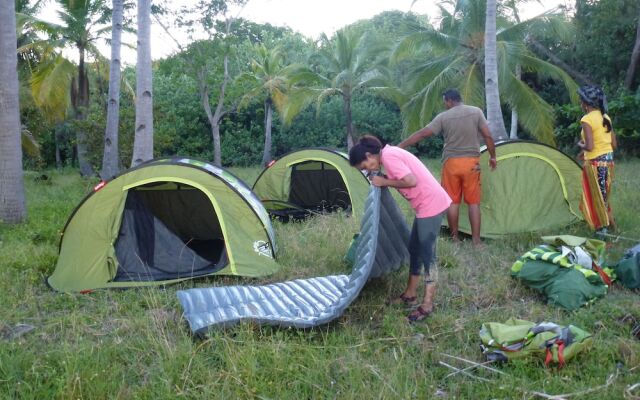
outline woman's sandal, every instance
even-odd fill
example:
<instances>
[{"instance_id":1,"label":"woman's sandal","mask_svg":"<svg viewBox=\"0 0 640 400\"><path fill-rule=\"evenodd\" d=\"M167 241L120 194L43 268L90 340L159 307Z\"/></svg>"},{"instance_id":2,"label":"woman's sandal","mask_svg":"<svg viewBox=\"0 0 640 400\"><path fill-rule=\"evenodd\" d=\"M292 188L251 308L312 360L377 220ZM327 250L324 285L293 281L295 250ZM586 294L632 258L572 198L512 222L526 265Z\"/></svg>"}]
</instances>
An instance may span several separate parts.
<instances>
[{"instance_id":1,"label":"woman's sandal","mask_svg":"<svg viewBox=\"0 0 640 400\"><path fill-rule=\"evenodd\" d=\"M426 310L420 306L415 309L415 310L411 312L407 318L410 322L418 322L423 320L430 316L433 313L434 309L428 310Z\"/></svg>"},{"instance_id":2,"label":"woman's sandal","mask_svg":"<svg viewBox=\"0 0 640 400\"><path fill-rule=\"evenodd\" d=\"M411 307L416 305L417 303L417 297L415 296L410 297L405 295L403 292L401 295L395 298L391 298L387 300L386 304L389 305L403 305L407 307Z\"/></svg>"}]
</instances>

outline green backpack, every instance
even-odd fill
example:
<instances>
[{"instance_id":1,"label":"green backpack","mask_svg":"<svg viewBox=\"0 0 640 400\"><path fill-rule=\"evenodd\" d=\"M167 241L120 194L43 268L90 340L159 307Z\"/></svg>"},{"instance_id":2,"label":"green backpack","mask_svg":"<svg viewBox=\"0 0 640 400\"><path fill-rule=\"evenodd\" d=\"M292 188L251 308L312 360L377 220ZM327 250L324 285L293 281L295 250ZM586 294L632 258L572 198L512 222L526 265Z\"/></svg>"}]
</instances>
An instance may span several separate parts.
<instances>
[{"instance_id":1,"label":"green backpack","mask_svg":"<svg viewBox=\"0 0 640 400\"><path fill-rule=\"evenodd\" d=\"M513 359L531 357L542 357L546 366L556 365L560 368L577 354L592 344L592 337L590 333L572 325L566 327L550 322L544 322L537 324L529 321L510 318L504 323L489 322L483 324L480 331L481 347L483 353L488 361L506 361Z\"/></svg>"}]
</instances>

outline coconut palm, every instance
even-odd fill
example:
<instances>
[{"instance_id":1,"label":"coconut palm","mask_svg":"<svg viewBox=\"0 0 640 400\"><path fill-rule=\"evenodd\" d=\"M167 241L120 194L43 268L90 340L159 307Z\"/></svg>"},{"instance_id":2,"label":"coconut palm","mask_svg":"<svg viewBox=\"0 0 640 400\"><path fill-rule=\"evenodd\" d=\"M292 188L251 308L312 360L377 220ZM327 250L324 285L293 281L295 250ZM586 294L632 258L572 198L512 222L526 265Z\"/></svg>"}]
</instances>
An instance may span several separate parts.
<instances>
[{"instance_id":1,"label":"coconut palm","mask_svg":"<svg viewBox=\"0 0 640 400\"><path fill-rule=\"evenodd\" d=\"M288 70L283 64L283 54L280 48L269 49L262 44L254 46L255 57L251 61L251 72L247 72L240 75L237 79L248 83L248 87L246 92L239 103L239 108L246 106L249 102L255 99L259 99L263 100L265 115L264 125L265 133L264 149L262 163L264 165L271 161L271 154L272 140L271 136L273 113L274 105L278 110L282 110L283 102L285 98L284 92L287 84L287 74Z\"/></svg>"},{"instance_id":2,"label":"coconut palm","mask_svg":"<svg viewBox=\"0 0 640 400\"><path fill-rule=\"evenodd\" d=\"M284 107L284 117L285 123L290 122L296 114L311 102L315 101L318 110L325 99L331 96L340 95L343 101L343 111L345 119L346 143L349 150L354 144L354 128L352 119L351 104L353 97L363 90L380 85L382 81L382 75L377 67L387 55L384 46L380 43L371 43L366 34L359 30L346 28L336 32L335 37L330 41L326 35L321 36L322 46L317 54L319 72L315 72L308 69L299 69L290 73L290 84L299 87L291 90Z\"/></svg>"},{"instance_id":3,"label":"coconut palm","mask_svg":"<svg viewBox=\"0 0 640 400\"><path fill-rule=\"evenodd\" d=\"M437 29L431 26L419 26L414 28L414 32L402 41L395 51L394 60L411 60L412 64L404 91L409 94L409 100L401 107L406 131L412 132L424 126L441 106L441 92L447 88L458 87L465 102L481 107L485 107L484 65L485 61L484 36L485 30L486 2L482 0L458 0L450 11L444 3L440 4L442 15ZM517 109L522 127L533 136L544 142L553 142L553 108L515 74L516 65L520 64L523 72L531 72L561 81L574 100L577 85L565 71L550 63L537 58L527 47L523 37L526 30L551 19L552 14L544 14L516 25L497 15L496 46L500 101L511 109Z\"/></svg>"},{"instance_id":4,"label":"coconut palm","mask_svg":"<svg viewBox=\"0 0 640 400\"><path fill-rule=\"evenodd\" d=\"M86 59L87 55L100 56L95 44L111 28L105 24L110 20L110 12L104 0L56 0L60 8L58 15L63 24L61 25L40 23L40 28L45 29L49 35L48 39L36 41L21 47L18 51L27 52L36 49L50 55L50 59L42 63L34 73L35 83L39 82L41 91L35 92L33 97L57 103L54 108L59 111L69 98L76 120L84 120L89 103L89 83ZM94 172L89 162L85 131L81 129L76 129L76 141L78 161L81 175L88 176ZM69 61L62 57L60 50L74 47L78 55L78 60L75 74L69 83ZM69 97L60 93L71 88Z\"/></svg>"},{"instance_id":5,"label":"coconut palm","mask_svg":"<svg viewBox=\"0 0 640 400\"><path fill-rule=\"evenodd\" d=\"M497 9L496 0L486 0L486 7L485 32L484 40L485 60L485 93L487 109L487 116L488 124L494 140L501 140L507 137L500 103L500 99L498 75L498 66L496 42L496 19Z\"/></svg>"},{"instance_id":6,"label":"coconut palm","mask_svg":"<svg viewBox=\"0 0 640 400\"><path fill-rule=\"evenodd\" d=\"M119 118L121 69L120 55L124 0L112 0L112 20L111 57L109 71L109 98L107 106L107 122L106 126L102 167L101 175L104 180L114 176L119 172L118 132Z\"/></svg>"},{"instance_id":7,"label":"coconut palm","mask_svg":"<svg viewBox=\"0 0 640 400\"><path fill-rule=\"evenodd\" d=\"M93 43L111 28L104 25L109 21L110 15L104 0L56 0L61 8L58 15L64 24L60 29L56 44L60 47L72 46L77 50L78 56L77 76L73 78L71 93L71 102L76 119L85 120L89 102L89 83L87 66L85 60L88 53L96 55L100 53ZM78 162L82 176L89 176L93 174L93 169L88 159L88 150L86 142L86 134L82 129L78 129L76 133Z\"/></svg>"},{"instance_id":8,"label":"coconut palm","mask_svg":"<svg viewBox=\"0 0 640 400\"><path fill-rule=\"evenodd\" d=\"M19 96L17 66L17 45L15 3L7 0L0 9L0 222L9 223L20 223L26 216L22 163L21 133L19 107Z\"/></svg>"},{"instance_id":9,"label":"coconut palm","mask_svg":"<svg viewBox=\"0 0 640 400\"><path fill-rule=\"evenodd\" d=\"M152 107L153 103L152 88L152 72L150 42L151 17L151 0L138 0L138 23L136 77L136 108L135 133L134 146L132 160L132 167L144 162L153 158L153 112Z\"/></svg>"},{"instance_id":10,"label":"coconut palm","mask_svg":"<svg viewBox=\"0 0 640 400\"><path fill-rule=\"evenodd\" d=\"M75 70L74 66L63 57L50 46L39 47L31 46L32 43L40 41L39 34L51 32L51 26L35 17L42 7L43 0L39 0L32 3L28 0L17 0L15 4L16 18L16 30L18 49L18 70L20 89L21 93L30 92L35 105L43 111L46 118L51 121L60 120L64 118L70 102L70 98L68 89ZM36 139L26 128L22 126L22 148L24 153L34 158L40 157L40 146Z\"/></svg>"}]
</instances>

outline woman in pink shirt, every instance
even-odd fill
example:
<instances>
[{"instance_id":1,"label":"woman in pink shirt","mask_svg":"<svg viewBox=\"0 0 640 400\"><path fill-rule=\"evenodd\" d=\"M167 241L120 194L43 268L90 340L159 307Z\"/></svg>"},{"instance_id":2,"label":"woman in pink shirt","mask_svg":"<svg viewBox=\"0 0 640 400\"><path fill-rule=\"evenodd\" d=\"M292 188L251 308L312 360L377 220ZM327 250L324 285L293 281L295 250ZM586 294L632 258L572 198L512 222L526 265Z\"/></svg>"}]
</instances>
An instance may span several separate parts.
<instances>
[{"instance_id":1,"label":"woman in pink shirt","mask_svg":"<svg viewBox=\"0 0 640 400\"><path fill-rule=\"evenodd\" d=\"M394 187L407 199L417 214L412 227L409 246L410 260L410 272L406 290L396 298L392 299L391 303L412 306L417 305L417 292L423 267L425 272L425 292L423 302L407 317L411 321L422 321L434 311L433 300L436 288L437 268L434 263L437 239L443 215L451 203L451 199L438 182L419 159L405 150L394 146L383 146L379 139L365 134L349 152L350 164L359 169L371 172L378 171L383 166L387 177L375 175L370 178L372 185L380 187Z\"/></svg>"}]
</instances>

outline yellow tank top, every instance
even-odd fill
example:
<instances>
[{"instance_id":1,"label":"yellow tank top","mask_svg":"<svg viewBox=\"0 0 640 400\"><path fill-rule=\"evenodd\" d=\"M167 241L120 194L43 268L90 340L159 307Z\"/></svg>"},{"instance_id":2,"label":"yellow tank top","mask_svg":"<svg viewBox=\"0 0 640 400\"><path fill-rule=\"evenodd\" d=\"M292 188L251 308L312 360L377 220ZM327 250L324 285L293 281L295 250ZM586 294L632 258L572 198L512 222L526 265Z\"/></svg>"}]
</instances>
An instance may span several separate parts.
<instances>
[{"instance_id":1,"label":"yellow tank top","mask_svg":"<svg viewBox=\"0 0 640 400\"><path fill-rule=\"evenodd\" d=\"M589 160L608 153L613 152L612 143L612 135L613 129L607 133L606 128L603 124L603 117L610 121L610 118L605 113L604 117L599 110L593 110L581 118L581 123L586 123L591 127L592 131L594 144L591 151L585 151L585 159ZM584 130L582 130L581 135L583 142L585 139Z\"/></svg>"}]
</instances>

